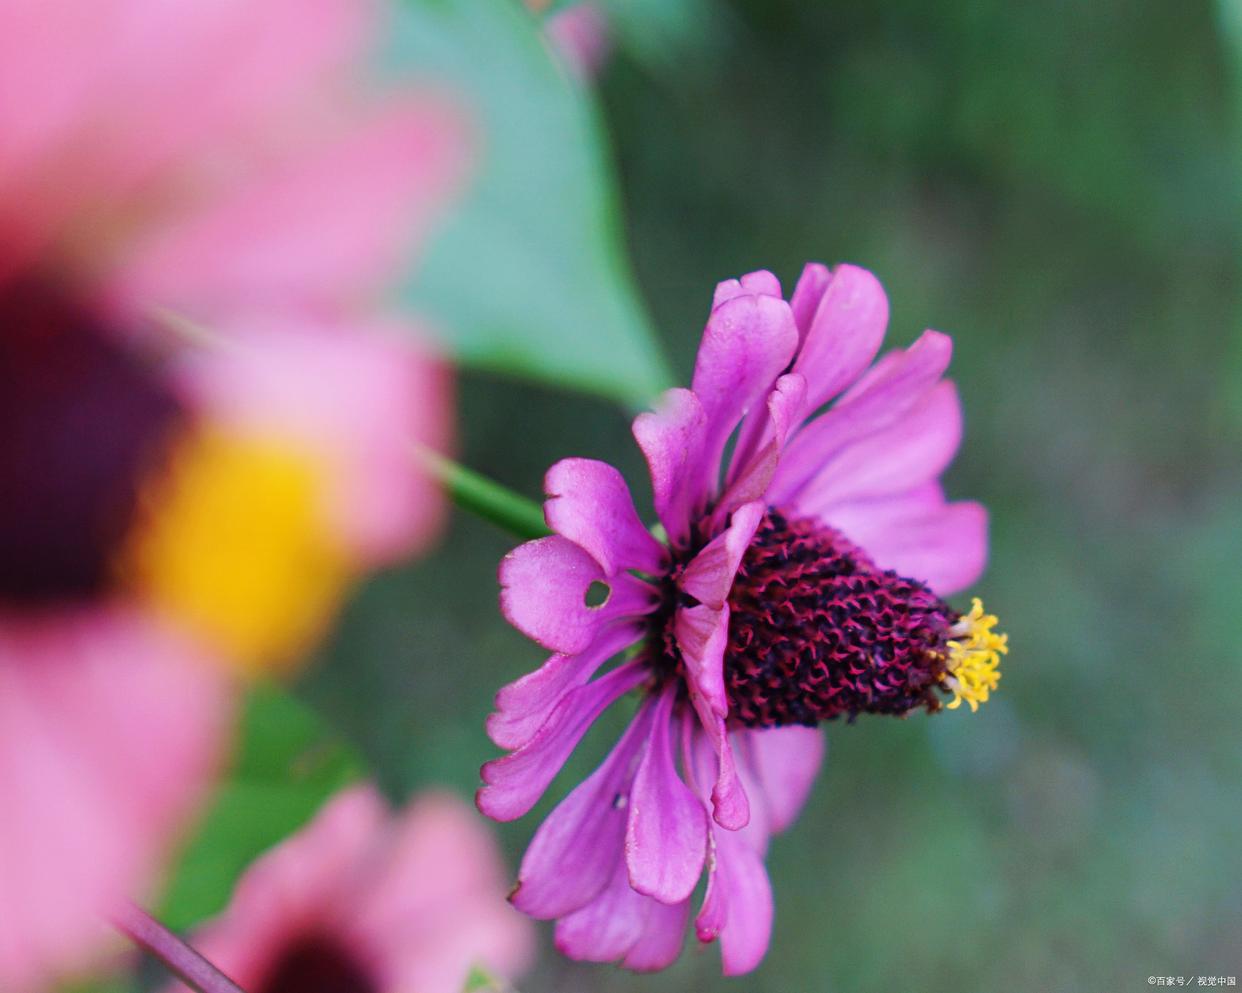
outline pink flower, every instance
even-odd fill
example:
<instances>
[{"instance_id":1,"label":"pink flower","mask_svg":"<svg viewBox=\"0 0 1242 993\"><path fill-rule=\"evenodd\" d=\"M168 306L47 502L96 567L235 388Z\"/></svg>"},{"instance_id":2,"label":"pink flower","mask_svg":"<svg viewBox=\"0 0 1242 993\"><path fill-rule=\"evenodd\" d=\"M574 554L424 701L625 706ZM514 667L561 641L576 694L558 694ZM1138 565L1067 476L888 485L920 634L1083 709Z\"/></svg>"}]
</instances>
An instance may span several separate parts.
<instances>
[{"instance_id":1,"label":"pink flower","mask_svg":"<svg viewBox=\"0 0 1242 993\"><path fill-rule=\"evenodd\" d=\"M466 805L450 794L424 794L394 817L373 788L355 787L336 795L307 827L256 862L240 880L229 907L193 940L199 951L250 993L301 993L318 989L379 993L408 990L423 993L460 993L473 969L507 981L528 968L534 951L530 924L504 902L504 869L491 836Z\"/></svg>"},{"instance_id":2,"label":"pink flower","mask_svg":"<svg viewBox=\"0 0 1242 993\"><path fill-rule=\"evenodd\" d=\"M700 942L720 941L725 974L745 973L759 964L769 944L774 904L763 860L769 839L796 819L823 756L820 720L939 709L941 694L974 707L995 687L1004 642L978 604L964 616L940 599L977 579L986 557L986 515L977 503L947 503L937 479L959 447L961 420L956 390L943 376L950 356L950 339L933 331L872 365L887 325L888 303L876 278L862 269L808 264L788 303L774 275L761 271L718 285L689 389L666 392L658 412L639 415L632 428L649 465L661 539L643 527L621 474L600 461L567 458L548 471L545 516L555 534L511 551L500 566L501 607L509 622L553 653L543 667L499 691L488 728L494 742L512 753L483 766L479 809L499 821L519 818L536 803L592 722L630 689L642 692L637 714L604 763L557 806L537 832L521 866L514 904L536 918L557 919L557 946L574 958L658 970L678 957L692 894L705 870L709 881L693 927ZM624 651L623 661L597 677L609 660Z\"/></svg>"},{"instance_id":3,"label":"pink flower","mask_svg":"<svg viewBox=\"0 0 1242 993\"><path fill-rule=\"evenodd\" d=\"M611 48L610 30L607 16L598 4L587 0L561 9L547 20L545 30L548 37L573 71L581 77L588 79L597 76L609 56Z\"/></svg>"},{"instance_id":4,"label":"pink flower","mask_svg":"<svg viewBox=\"0 0 1242 993\"><path fill-rule=\"evenodd\" d=\"M110 906L153 885L162 856L209 784L230 706L219 663L243 670L288 663L318 636L355 576L418 549L435 534L443 508L408 454L412 440L439 447L448 442L450 392L445 371L383 302L385 287L458 180L467 149L460 115L442 98L402 91L373 97L353 72L377 31L376 11L365 0L98 0L14 0L0 5L0 94L0 170L0 637L0 988L24 992L85 961Z\"/></svg>"}]
</instances>

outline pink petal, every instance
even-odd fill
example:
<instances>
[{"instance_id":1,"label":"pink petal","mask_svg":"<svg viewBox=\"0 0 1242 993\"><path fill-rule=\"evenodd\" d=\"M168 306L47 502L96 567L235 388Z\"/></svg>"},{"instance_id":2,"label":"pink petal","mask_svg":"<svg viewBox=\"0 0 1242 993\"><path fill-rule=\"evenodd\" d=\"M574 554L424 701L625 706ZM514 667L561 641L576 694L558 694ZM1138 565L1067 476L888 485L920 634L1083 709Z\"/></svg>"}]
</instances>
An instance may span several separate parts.
<instances>
[{"instance_id":1,"label":"pink petal","mask_svg":"<svg viewBox=\"0 0 1242 993\"><path fill-rule=\"evenodd\" d=\"M826 509L838 503L902 493L939 476L952 460L960 444L962 428L960 403L954 384L945 380L934 387L898 421L849 445L827 460L818 471L800 490L792 508L805 515L822 515Z\"/></svg>"},{"instance_id":2,"label":"pink petal","mask_svg":"<svg viewBox=\"0 0 1242 993\"><path fill-rule=\"evenodd\" d=\"M820 263L810 262L805 265L790 299L790 304L800 336L800 342L805 340L816 311L823 296L832 278L832 274L828 267Z\"/></svg>"},{"instance_id":3,"label":"pink petal","mask_svg":"<svg viewBox=\"0 0 1242 993\"><path fill-rule=\"evenodd\" d=\"M668 904L686 900L694 890L702 870L705 856L708 825L703 805L679 777L674 762L670 731L675 691L671 689L664 692L656 705L647 749L639 766L631 792L625 848L630 885L638 892Z\"/></svg>"},{"instance_id":4,"label":"pink petal","mask_svg":"<svg viewBox=\"0 0 1242 993\"><path fill-rule=\"evenodd\" d=\"M738 279L730 279L722 281L715 288L712 305L713 310L732 299L746 295L764 295L782 299L782 292L779 280L770 271L760 270L745 275Z\"/></svg>"},{"instance_id":5,"label":"pink petal","mask_svg":"<svg viewBox=\"0 0 1242 993\"><path fill-rule=\"evenodd\" d=\"M679 608L676 614L674 631L678 647L682 654L691 701L705 723L715 717L725 717L729 709L724 687L723 660L728 640L729 611L726 604L717 609L701 603L697 606Z\"/></svg>"},{"instance_id":6,"label":"pink petal","mask_svg":"<svg viewBox=\"0 0 1242 993\"><path fill-rule=\"evenodd\" d=\"M598 606L588 606L585 599L592 584L604 582L605 574L591 555L568 539L555 535L525 543L505 556L499 568L501 610L508 621L528 636L551 651L572 655L585 650L605 623L614 618L647 613L653 606L651 587L629 576L618 576L608 582L609 592L606 602Z\"/></svg>"},{"instance_id":7,"label":"pink petal","mask_svg":"<svg viewBox=\"0 0 1242 993\"><path fill-rule=\"evenodd\" d=\"M644 526L638 516L625 480L615 468L606 463L590 459L570 458L556 463L545 476L545 491L549 498L543 507L549 528L587 550L596 560L606 575L611 576L622 569L634 569L651 574L659 573L665 549Z\"/></svg>"},{"instance_id":8,"label":"pink petal","mask_svg":"<svg viewBox=\"0 0 1242 993\"><path fill-rule=\"evenodd\" d=\"M769 830L778 834L788 828L800 812L820 767L826 748L824 736L820 729L794 726L776 728L747 730L739 735L744 744L744 754L766 801Z\"/></svg>"},{"instance_id":9,"label":"pink petal","mask_svg":"<svg viewBox=\"0 0 1242 993\"><path fill-rule=\"evenodd\" d=\"M459 181L468 151L461 112L441 101L418 97L390 102L345 136L327 135L316 148L306 148L174 225L158 230L138 246L115 280L120 299L162 306L208 321L218 317L219 300L259 307L297 302L336 305L361 301L390 277Z\"/></svg>"},{"instance_id":10,"label":"pink petal","mask_svg":"<svg viewBox=\"0 0 1242 993\"><path fill-rule=\"evenodd\" d=\"M555 945L560 952L575 960L597 962L612 962L623 958L642 937L649 908L655 901L636 892L631 888L626 874L624 860L619 857L610 882L588 905L558 920L555 930Z\"/></svg>"},{"instance_id":11,"label":"pink petal","mask_svg":"<svg viewBox=\"0 0 1242 993\"><path fill-rule=\"evenodd\" d=\"M243 434L288 441L327 463L332 490L326 495L330 519L345 546L366 565L389 563L424 547L444 521L444 501L439 485L421 470L410 449L417 444L441 452L449 446L452 429L452 385L448 368L407 329L380 323L341 325L324 321L274 319L230 322L218 329L230 339L228 347L199 349L186 356L177 371L178 384L186 403L216 423Z\"/></svg>"},{"instance_id":12,"label":"pink petal","mask_svg":"<svg viewBox=\"0 0 1242 993\"><path fill-rule=\"evenodd\" d=\"M500 821L514 820L528 812L540 798L589 727L607 707L646 678L647 671L644 665L631 662L566 695L533 738L522 747L508 755L485 764L480 772L485 784L477 793L477 806L487 816Z\"/></svg>"},{"instance_id":13,"label":"pink petal","mask_svg":"<svg viewBox=\"0 0 1242 993\"><path fill-rule=\"evenodd\" d=\"M700 466L702 483L710 493L714 489L716 472L727 440L745 413L766 395L789 362L797 346L797 331L788 304L773 296L748 294L728 300L713 311L707 323L696 361L692 389L700 401L707 418L704 460Z\"/></svg>"},{"instance_id":14,"label":"pink petal","mask_svg":"<svg viewBox=\"0 0 1242 993\"><path fill-rule=\"evenodd\" d=\"M506 749L516 749L527 743L539 729L562 698L573 689L586 683L602 664L642 637L642 629L631 625L623 625L603 630L585 651L577 655L556 654L550 657L542 667L499 690L495 700L496 711L487 719L487 730L490 738L497 746Z\"/></svg>"},{"instance_id":15,"label":"pink petal","mask_svg":"<svg viewBox=\"0 0 1242 993\"><path fill-rule=\"evenodd\" d=\"M583 0L554 13L545 23L545 34L568 63L571 69L585 80L596 76L606 60L611 48L610 30L607 14L596 3Z\"/></svg>"},{"instance_id":16,"label":"pink petal","mask_svg":"<svg viewBox=\"0 0 1242 993\"><path fill-rule=\"evenodd\" d=\"M886 356L829 410L804 426L788 445L768 492L769 502L777 505L789 503L798 496L802 488L823 466L827 460L848 444L881 430L899 420L924 397L946 370L953 346L949 337L928 330L908 349Z\"/></svg>"},{"instance_id":17,"label":"pink petal","mask_svg":"<svg viewBox=\"0 0 1242 993\"><path fill-rule=\"evenodd\" d=\"M705 546L688 565L678 583L681 590L717 611L724 606L738 568L766 510L764 503L756 501L742 505L734 511L728 528Z\"/></svg>"},{"instance_id":18,"label":"pink petal","mask_svg":"<svg viewBox=\"0 0 1242 993\"><path fill-rule=\"evenodd\" d=\"M802 422L807 386L805 378L799 374L791 373L780 377L767 399L766 409L753 409L744 420L730 465L728 489L717 503L712 521L723 521L725 516L743 503L763 498L774 475L787 437Z\"/></svg>"},{"instance_id":19,"label":"pink petal","mask_svg":"<svg viewBox=\"0 0 1242 993\"><path fill-rule=\"evenodd\" d=\"M637 758L648 742L654 705L649 698L605 761L549 814L536 833L522 861L517 888L511 899L516 907L535 918L546 919L561 917L585 906L607 886L614 873L622 851L628 817L628 800Z\"/></svg>"},{"instance_id":20,"label":"pink petal","mask_svg":"<svg viewBox=\"0 0 1242 993\"><path fill-rule=\"evenodd\" d=\"M649 899L645 903L646 913L641 934L621 963L625 967L636 972L649 972L658 971L668 967L679 957L682 948L690 909L689 899L678 904L668 905Z\"/></svg>"},{"instance_id":21,"label":"pink petal","mask_svg":"<svg viewBox=\"0 0 1242 993\"><path fill-rule=\"evenodd\" d=\"M735 976L750 972L761 962L769 946L774 910L770 881L761 856L740 835L716 830L716 855L715 872L710 876L708 894L696 925L701 940L717 926L725 976ZM725 911L713 904L724 904ZM712 913L705 918L710 905Z\"/></svg>"},{"instance_id":22,"label":"pink petal","mask_svg":"<svg viewBox=\"0 0 1242 993\"><path fill-rule=\"evenodd\" d=\"M948 596L972 585L982 573L986 565L988 547L988 517L984 507L974 502L959 502L926 507L925 497L914 499L899 497L887 500L867 501L833 507L825 515L827 521L865 549L878 565L926 583L940 596Z\"/></svg>"},{"instance_id":23,"label":"pink petal","mask_svg":"<svg viewBox=\"0 0 1242 993\"><path fill-rule=\"evenodd\" d=\"M684 389L672 389L664 393L657 412L638 414L633 423L633 434L647 461L652 482L655 510L672 543L681 544L687 539L691 514L697 510L706 497L702 484L702 464L706 434L706 416L696 394Z\"/></svg>"},{"instance_id":24,"label":"pink petal","mask_svg":"<svg viewBox=\"0 0 1242 993\"><path fill-rule=\"evenodd\" d=\"M103 609L0 619L0 869L0 987L17 990L44 986L51 977L81 966L107 937L101 922L124 898L143 897L189 816L202 801L219 758L229 704L216 666L168 630L132 612Z\"/></svg>"},{"instance_id":25,"label":"pink petal","mask_svg":"<svg viewBox=\"0 0 1242 993\"><path fill-rule=\"evenodd\" d=\"M849 265L840 265L835 269L814 313L792 371L805 375L808 384L807 407L811 410L818 408L856 380L873 360L883 339L889 315L887 298L878 280L866 270Z\"/></svg>"}]
</instances>

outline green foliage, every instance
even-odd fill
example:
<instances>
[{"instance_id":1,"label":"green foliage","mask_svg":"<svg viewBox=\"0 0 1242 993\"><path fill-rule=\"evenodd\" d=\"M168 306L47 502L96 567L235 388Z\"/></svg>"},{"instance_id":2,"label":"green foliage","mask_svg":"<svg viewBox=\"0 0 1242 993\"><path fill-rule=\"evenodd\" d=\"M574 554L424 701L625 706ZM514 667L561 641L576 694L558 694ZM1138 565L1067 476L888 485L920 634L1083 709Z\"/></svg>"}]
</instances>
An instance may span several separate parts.
<instances>
[{"instance_id":1,"label":"green foliage","mask_svg":"<svg viewBox=\"0 0 1242 993\"><path fill-rule=\"evenodd\" d=\"M465 205L436 238L410 289L410 301L434 319L462 362L495 371L582 390L634 405L644 404L670 381L633 284L623 250L614 181L592 96L566 72L538 31L539 21L513 0L485 0L456 4L409 0L393 34L393 57L401 66L459 83L478 120L479 163Z\"/></svg>"},{"instance_id":2,"label":"green foliage","mask_svg":"<svg viewBox=\"0 0 1242 993\"><path fill-rule=\"evenodd\" d=\"M315 714L279 689L265 685L250 691L242 717L239 740L230 770L220 783L210 809L178 861L158 916L173 929L187 929L224 908L239 876L256 857L302 826L335 791L359 777L362 766L356 755L322 724Z\"/></svg>"}]
</instances>

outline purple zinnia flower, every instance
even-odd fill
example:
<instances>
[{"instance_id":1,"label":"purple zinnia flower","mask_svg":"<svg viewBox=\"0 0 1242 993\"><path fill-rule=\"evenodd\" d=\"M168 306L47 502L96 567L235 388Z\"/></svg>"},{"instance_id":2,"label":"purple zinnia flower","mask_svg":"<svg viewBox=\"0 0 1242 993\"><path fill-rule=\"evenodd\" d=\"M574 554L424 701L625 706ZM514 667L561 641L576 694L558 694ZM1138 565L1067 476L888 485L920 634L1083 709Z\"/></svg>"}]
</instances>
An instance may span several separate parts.
<instances>
[{"instance_id":1,"label":"purple zinnia flower","mask_svg":"<svg viewBox=\"0 0 1242 993\"><path fill-rule=\"evenodd\" d=\"M947 503L938 480L961 441L957 391L943 376L952 350L948 337L932 331L871 365L887 324L887 300L875 276L857 267L808 264L787 303L775 276L761 271L718 285L689 389L668 390L657 412L640 414L632 428L650 468L660 538L642 525L621 474L601 461L567 458L548 471L545 515L554 534L511 551L500 566L501 608L510 623L554 653L541 668L499 691L488 729L495 744L512 752L483 766L478 806L497 821L519 818L536 803L593 721L625 693L640 690L638 712L605 762L550 813L524 857L512 902L533 917L557 920L557 945L570 957L656 970L679 955L692 896L705 869L708 883L694 926L701 943L720 939L725 974L743 974L758 965L769 944L774 903L763 859L769 838L795 819L823 757L820 721L868 713L900 715L986 701L1006 645L977 600L965 615L941 599L975 581L986 559L986 513L977 503ZM604 664L621 653L624 661L597 677Z\"/></svg>"}]
</instances>

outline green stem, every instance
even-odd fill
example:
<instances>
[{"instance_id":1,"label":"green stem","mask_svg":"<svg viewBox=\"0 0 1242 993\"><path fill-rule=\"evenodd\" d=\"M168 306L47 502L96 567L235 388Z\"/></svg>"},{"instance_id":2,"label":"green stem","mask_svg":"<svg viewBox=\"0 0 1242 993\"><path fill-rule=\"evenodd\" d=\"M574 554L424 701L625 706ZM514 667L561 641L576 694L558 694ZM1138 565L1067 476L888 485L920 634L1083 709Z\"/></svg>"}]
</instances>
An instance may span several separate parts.
<instances>
[{"instance_id":1,"label":"green stem","mask_svg":"<svg viewBox=\"0 0 1242 993\"><path fill-rule=\"evenodd\" d=\"M544 520L542 509L539 504L427 448L419 447L415 452L429 472L439 480L452 500L457 506L489 521L516 537L526 540L547 536L551 533Z\"/></svg>"}]
</instances>

